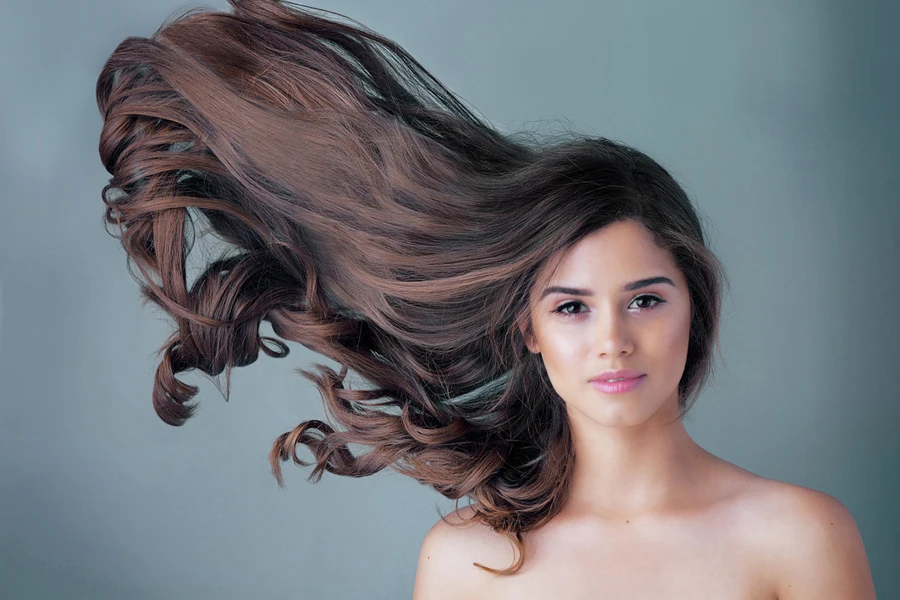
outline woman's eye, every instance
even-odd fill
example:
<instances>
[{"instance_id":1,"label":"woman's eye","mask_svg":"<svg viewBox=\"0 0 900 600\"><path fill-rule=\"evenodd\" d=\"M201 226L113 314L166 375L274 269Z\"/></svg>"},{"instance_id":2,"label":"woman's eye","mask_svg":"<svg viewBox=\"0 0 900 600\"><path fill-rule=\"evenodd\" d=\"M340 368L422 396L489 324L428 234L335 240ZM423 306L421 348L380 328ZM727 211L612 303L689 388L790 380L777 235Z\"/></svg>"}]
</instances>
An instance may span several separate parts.
<instances>
[{"instance_id":1,"label":"woman's eye","mask_svg":"<svg viewBox=\"0 0 900 600\"><path fill-rule=\"evenodd\" d=\"M633 304L643 300L650 304L638 307L638 312L643 312L654 308L665 301L654 295L645 294L637 297L631 302ZM569 312L565 310L570 307L578 307L585 306L583 302L577 301L571 301L563 304L552 312L559 313L565 316L573 316L581 313L583 311L573 312Z\"/></svg>"},{"instance_id":2,"label":"woman's eye","mask_svg":"<svg viewBox=\"0 0 900 600\"><path fill-rule=\"evenodd\" d=\"M639 310L647 310L651 309L664 302L663 300L653 295L642 295L635 298L635 302L643 299L654 301L654 303L648 306L643 307L643 308Z\"/></svg>"},{"instance_id":3,"label":"woman's eye","mask_svg":"<svg viewBox=\"0 0 900 600\"><path fill-rule=\"evenodd\" d=\"M571 307L584 306L583 302L577 301L572 301L563 304L552 312L562 314L566 316L577 314L581 313L566 312L565 309Z\"/></svg>"}]
</instances>

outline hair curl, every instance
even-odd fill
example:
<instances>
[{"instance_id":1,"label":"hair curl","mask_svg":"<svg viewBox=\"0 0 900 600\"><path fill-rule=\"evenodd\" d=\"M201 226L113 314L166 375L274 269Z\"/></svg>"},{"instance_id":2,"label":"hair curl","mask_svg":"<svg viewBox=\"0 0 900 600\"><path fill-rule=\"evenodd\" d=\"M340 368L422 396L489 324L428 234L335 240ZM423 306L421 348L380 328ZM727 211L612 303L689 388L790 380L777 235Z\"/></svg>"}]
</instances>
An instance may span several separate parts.
<instances>
[{"instance_id":1,"label":"hair curl","mask_svg":"<svg viewBox=\"0 0 900 600\"><path fill-rule=\"evenodd\" d=\"M252 364L261 351L276 358L289 354L283 341L259 335L261 321L269 321L277 337L294 341L343 365L340 373L317 363L318 373L296 370L318 387L329 423L310 419L277 438L270 454L272 472L283 489L280 461L311 465L297 457L297 444L306 444L316 459L309 481L319 481L323 472L360 478L390 467L456 501L465 496L475 501L475 519L506 535L520 552L507 570L473 564L494 574L512 574L524 562L523 532L539 527L558 513L566 499L574 457L565 406L550 384L540 357L527 351L529 293L540 270L558 267L562 252L590 233L618 220L634 219L643 224L683 271L690 289L692 313L688 358L679 387L680 415L686 414L712 370L711 356L718 334L723 268L705 244L700 221L687 195L664 168L640 151L604 138L538 139L524 132L502 135L478 117L399 45L358 23L352 25L273 0L230 0L231 14L194 8L169 18L150 38L130 37L120 43L102 68L95 93L103 121L98 153L112 177L103 189L106 225L114 224L143 297L166 310L178 327L162 347L152 393L154 410L168 424L181 426L197 407L186 404L199 390L175 377L193 368L215 377L226 371L226 401L231 367ZM189 284L187 259L196 239L198 218L229 246ZM351 369L373 384L374 389L345 389L344 380ZM349 443L373 448L355 457Z\"/></svg>"}]
</instances>

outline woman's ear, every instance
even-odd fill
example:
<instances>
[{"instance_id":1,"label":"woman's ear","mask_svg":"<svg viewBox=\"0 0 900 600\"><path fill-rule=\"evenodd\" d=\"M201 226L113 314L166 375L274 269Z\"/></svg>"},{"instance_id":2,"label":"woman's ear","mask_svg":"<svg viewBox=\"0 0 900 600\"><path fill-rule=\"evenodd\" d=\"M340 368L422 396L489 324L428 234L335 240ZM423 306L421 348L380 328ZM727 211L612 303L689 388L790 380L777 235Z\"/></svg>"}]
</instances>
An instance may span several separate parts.
<instances>
[{"instance_id":1,"label":"woman's ear","mask_svg":"<svg viewBox=\"0 0 900 600\"><path fill-rule=\"evenodd\" d=\"M540 353L539 347L535 341L533 334L529 333L529 329L527 321L527 316L522 312L517 319L517 326L524 339L526 346L530 352L538 354Z\"/></svg>"}]
</instances>

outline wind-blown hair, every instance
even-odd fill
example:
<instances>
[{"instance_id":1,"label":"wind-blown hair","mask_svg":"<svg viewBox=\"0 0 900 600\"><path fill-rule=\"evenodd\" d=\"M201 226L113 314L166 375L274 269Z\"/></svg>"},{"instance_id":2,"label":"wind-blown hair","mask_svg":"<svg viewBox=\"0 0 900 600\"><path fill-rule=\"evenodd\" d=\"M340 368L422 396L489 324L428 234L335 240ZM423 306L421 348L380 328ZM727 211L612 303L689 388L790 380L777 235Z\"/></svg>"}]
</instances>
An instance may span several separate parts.
<instances>
[{"instance_id":1,"label":"wind-blown hair","mask_svg":"<svg viewBox=\"0 0 900 600\"><path fill-rule=\"evenodd\" d=\"M318 373L297 369L319 389L328 421L307 420L277 438L269 456L273 474L283 489L280 461L315 466L308 481L318 481L324 472L360 478L389 467L455 500L473 499L476 519L508 537L520 554L507 570L475 565L494 574L513 574L524 561L522 533L547 523L565 504L575 456L564 403L551 386L540 357L527 351L523 335L531 330L527 300L540 272L556 268L566 248L612 222L633 218L647 227L660 247L670 252L689 284L692 309L690 344L678 395L681 417L687 412L712 371L712 350L717 341L724 269L705 244L700 221L686 193L662 166L638 150L608 139L571 135L564 139L500 133L478 117L399 45L371 30L272 0L230 0L233 13L193 8L169 18L150 38L129 37L118 45L99 73L95 94L104 121L98 151L111 178L103 190L106 226L114 225L144 299L164 308L178 327L162 346L152 392L153 408L164 422L181 426L197 407L187 404L199 389L176 379L176 374L196 368L211 377L257 361L260 350L275 358L289 354L282 340L259 335L264 319L280 339L292 340L343 365L339 372L317 363ZM200 221L228 247L189 282L188 260ZM343 382L351 369L373 385L371 389L349 389ZM315 463L298 458L298 443L309 447ZM347 444L360 444L372 450L355 456Z\"/></svg>"}]
</instances>

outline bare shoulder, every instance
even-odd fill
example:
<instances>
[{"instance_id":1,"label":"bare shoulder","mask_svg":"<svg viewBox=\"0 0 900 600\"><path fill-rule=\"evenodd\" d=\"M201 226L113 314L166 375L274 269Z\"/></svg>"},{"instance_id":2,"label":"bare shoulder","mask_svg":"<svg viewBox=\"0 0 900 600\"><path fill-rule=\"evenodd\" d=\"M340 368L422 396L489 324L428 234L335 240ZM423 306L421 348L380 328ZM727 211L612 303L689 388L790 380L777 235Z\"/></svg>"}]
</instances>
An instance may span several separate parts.
<instances>
[{"instance_id":1,"label":"bare shoulder","mask_svg":"<svg viewBox=\"0 0 900 600\"><path fill-rule=\"evenodd\" d=\"M447 522L439 519L425 535L419 555L412 600L440 600L444 599L473 600L482 597L485 584L493 580L495 576L475 566L475 562L494 568L506 568L514 559L513 547L507 539L484 524L471 519L475 512L472 506L465 506L446 516Z\"/></svg>"},{"instance_id":2,"label":"bare shoulder","mask_svg":"<svg viewBox=\"0 0 900 600\"><path fill-rule=\"evenodd\" d=\"M759 526L758 530L763 537L768 572L772 574L778 600L814 598L822 600L852 598L862 600L875 600L875 593L870 568L859 529L849 510L835 497L817 490L781 481L760 478L751 493L754 519Z\"/></svg>"}]
</instances>

